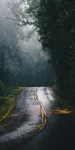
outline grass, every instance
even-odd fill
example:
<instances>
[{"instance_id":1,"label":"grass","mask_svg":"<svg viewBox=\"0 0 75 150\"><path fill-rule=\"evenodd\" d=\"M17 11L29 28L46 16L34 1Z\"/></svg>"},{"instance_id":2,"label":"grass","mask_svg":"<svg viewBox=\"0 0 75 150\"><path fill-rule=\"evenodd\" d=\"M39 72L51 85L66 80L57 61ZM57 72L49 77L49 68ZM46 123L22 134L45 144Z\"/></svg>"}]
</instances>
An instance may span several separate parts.
<instances>
[{"instance_id":1,"label":"grass","mask_svg":"<svg viewBox=\"0 0 75 150\"><path fill-rule=\"evenodd\" d=\"M0 121L4 120L10 112L12 110L15 100L16 102L18 92L23 88L19 87L16 87L15 89L11 88L9 91L9 94L4 96L5 97L1 97L0 95Z\"/></svg>"}]
</instances>

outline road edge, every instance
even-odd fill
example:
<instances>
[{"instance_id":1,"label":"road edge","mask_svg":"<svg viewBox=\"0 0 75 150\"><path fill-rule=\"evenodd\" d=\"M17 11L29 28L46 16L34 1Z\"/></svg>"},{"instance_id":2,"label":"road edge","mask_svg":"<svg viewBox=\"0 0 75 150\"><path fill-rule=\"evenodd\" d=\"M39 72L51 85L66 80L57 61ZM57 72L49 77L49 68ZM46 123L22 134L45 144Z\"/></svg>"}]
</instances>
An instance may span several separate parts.
<instances>
[{"instance_id":1,"label":"road edge","mask_svg":"<svg viewBox=\"0 0 75 150\"><path fill-rule=\"evenodd\" d=\"M4 150L4 147L6 150L6 148L10 149L10 147L16 145L16 144L20 144L22 142L31 138L37 134L45 127L47 123L47 119L46 112L44 108L41 104L38 99L37 93L37 89L33 92L35 92L34 97L35 100L40 107L41 115L41 119L42 117L41 121L36 128L31 131L27 136L27 138L25 134L22 138L18 138L14 141L10 141L10 143L7 142L5 143L0 144L2 145L0 148ZM22 88L20 91L23 90Z\"/></svg>"},{"instance_id":2,"label":"road edge","mask_svg":"<svg viewBox=\"0 0 75 150\"><path fill-rule=\"evenodd\" d=\"M5 114L2 118L1 120L0 118L0 123L6 119L12 110L14 106L16 101L17 101L17 98L19 94L23 89L24 88L22 88L18 90L15 97L13 98L15 99L13 103L10 107L10 108Z\"/></svg>"}]
</instances>

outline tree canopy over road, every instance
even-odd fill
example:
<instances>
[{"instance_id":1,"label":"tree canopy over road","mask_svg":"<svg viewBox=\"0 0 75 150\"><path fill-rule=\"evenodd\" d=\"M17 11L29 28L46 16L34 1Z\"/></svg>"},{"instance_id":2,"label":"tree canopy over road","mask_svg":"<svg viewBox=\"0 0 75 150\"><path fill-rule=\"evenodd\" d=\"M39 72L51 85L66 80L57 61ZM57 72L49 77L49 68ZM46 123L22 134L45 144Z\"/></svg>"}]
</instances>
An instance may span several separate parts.
<instances>
[{"instance_id":1,"label":"tree canopy over road","mask_svg":"<svg viewBox=\"0 0 75 150\"><path fill-rule=\"evenodd\" d=\"M73 0L70 1L66 0L40 0L38 9L37 18L37 26L39 29L39 33L41 37L40 39L44 48L51 53L52 57L52 61L56 76L56 82L59 88L61 94L64 98L64 95L71 96L70 98L72 98L72 96L75 96L74 94L75 84L75 19L74 21L75 15L75 1Z\"/></svg>"}]
</instances>

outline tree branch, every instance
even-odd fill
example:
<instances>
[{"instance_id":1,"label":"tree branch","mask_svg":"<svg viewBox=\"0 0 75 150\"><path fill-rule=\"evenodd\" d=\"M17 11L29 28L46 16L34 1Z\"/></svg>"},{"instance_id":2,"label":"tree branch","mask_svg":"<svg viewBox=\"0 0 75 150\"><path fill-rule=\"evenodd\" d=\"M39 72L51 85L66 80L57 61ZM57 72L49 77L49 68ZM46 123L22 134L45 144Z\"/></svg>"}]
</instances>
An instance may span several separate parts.
<instances>
[{"instance_id":1,"label":"tree branch","mask_svg":"<svg viewBox=\"0 0 75 150\"><path fill-rule=\"evenodd\" d=\"M2 17L0 16L1 21L2 20L6 19L9 20L7 19L12 20L17 22L18 21L14 18L8 17Z\"/></svg>"}]
</instances>

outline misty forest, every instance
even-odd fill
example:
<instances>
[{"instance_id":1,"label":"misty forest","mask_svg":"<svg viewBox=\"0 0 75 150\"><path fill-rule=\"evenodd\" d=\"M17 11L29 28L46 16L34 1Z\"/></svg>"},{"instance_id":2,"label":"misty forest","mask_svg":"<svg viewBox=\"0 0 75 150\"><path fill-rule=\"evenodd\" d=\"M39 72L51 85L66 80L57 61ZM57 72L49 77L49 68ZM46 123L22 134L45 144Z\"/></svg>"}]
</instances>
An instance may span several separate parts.
<instances>
[{"instance_id":1,"label":"misty forest","mask_svg":"<svg viewBox=\"0 0 75 150\"><path fill-rule=\"evenodd\" d=\"M62 105L71 106L71 108L75 108L75 1L73 0L16 0L0 0L0 122L8 115L6 115L14 103L16 94L17 93L24 88L31 87L50 87L55 94L61 101Z\"/></svg>"},{"instance_id":2,"label":"misty forest","mask_svg":"<svg viewBox=\"0 0 75 150\"><path fill-rule=\"evenodd\" d=\"M71 98L69 99L73 100L75 97L75 57L75 23L74 19L75 15L75 4L74 0L70 1L58 0L40 0L38 3L38 0L27 0L29 1L19 0L21 1L14 0L8 1L10 0L0 0L0 5L1 9L0 14L0 96L4 95L7 91L7 87L20 86L55 86L54 89L59 95L61 95L63 99Z\"/></svg>"}]
</instances>

